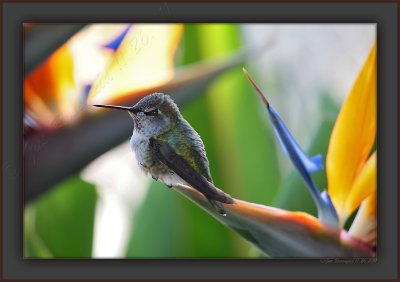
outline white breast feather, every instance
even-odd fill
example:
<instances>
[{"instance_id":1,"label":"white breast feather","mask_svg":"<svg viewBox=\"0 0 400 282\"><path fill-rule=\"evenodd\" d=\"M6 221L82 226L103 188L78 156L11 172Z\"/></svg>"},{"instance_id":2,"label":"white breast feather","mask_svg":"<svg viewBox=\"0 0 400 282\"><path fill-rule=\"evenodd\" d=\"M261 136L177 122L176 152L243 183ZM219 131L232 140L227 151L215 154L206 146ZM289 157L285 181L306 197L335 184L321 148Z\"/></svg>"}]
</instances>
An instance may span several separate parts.
<instances>
[{"instance_id":1,"label":"white breast feather","mask_svg":"<svg viewBox=\"0 0 400 282\"><path fill-rule=\"evenodd\" d=\"M149 142L148 138L139 133L138 133L134 130L131 138L130 141L131 148L135 155L136 155L136 159L139 165L143 164L144 165L148 166L151 164L147 164L145 156L146 156L146 151L148 150Z\"/></svg>"},{"instance_id":2,"label":"white breast feather","mask_svg":"<svg viewBox=\"0 0 400 282\"><path fill-rule=\"evenodd\" d=\"M149 139L145 136L135 131L134 130L130 142L131 148L135 155L139 166L142 168L145 173L149 173L156 174L156 172L151 170L149 171L144 169L142 165L144 165L148 167L151 166L151 163L147 163L146 156L146 151L149 150ZM152 175L164 183L169 186L174 186L178 184L185 184L187 183L174 173L167 173L160 175Z\"/></svg>"}]
</instances>

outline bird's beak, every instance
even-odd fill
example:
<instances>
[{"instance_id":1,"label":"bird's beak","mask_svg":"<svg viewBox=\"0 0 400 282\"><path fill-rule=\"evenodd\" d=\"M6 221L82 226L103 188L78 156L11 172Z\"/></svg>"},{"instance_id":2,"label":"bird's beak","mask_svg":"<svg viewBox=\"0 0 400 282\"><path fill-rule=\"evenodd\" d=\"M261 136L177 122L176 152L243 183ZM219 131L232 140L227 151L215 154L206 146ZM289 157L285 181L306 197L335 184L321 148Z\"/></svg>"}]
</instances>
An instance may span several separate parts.
<instances>
[{"instance_id":1,"label":"bird's beak","mask_svg":"<svg viewBox=\"0 0 400 282\"><path fill-rule=\"evenodd\" d=\"M96 107L107 108L122 110L127 111L130 113L136 114L135 113L139 112L138 110L133 107L118 106L114 105L92 105Z\"/></svg>"}]
</instances>

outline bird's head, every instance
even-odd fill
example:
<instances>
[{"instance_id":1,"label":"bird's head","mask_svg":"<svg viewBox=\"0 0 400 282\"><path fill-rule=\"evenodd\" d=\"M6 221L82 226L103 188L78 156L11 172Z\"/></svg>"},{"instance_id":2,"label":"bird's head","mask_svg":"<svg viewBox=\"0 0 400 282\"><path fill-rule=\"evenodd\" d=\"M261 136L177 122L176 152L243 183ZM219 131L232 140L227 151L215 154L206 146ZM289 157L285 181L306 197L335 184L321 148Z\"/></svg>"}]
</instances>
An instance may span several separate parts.
<instances>
[{"instance_id":1,"label":"bird's head","mask_svg":"<svg viewBox=\"0 0 400 282\"><path fill-rule=\"evenodd\" d=\"M155 93L146 96L136 103L134 106L130 107L110 105L92 105L96 107L108 108L127 111L133 119L134 125L134 130L149 137L161 134L169 129L180 116L180 113L178 108L174 101L169 96L162 93Z\"/></svg>"}]
</instances>

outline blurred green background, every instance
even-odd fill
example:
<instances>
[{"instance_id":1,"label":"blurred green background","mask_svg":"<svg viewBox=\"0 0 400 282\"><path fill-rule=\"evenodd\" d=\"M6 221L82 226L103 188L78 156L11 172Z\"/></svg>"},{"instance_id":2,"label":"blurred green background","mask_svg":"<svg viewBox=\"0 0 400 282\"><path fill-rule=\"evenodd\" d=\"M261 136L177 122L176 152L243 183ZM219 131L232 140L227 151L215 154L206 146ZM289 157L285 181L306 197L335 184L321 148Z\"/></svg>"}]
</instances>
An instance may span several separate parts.
<instances>
[{"instance_id":1,"label":"blurred green background","mask_svg":"<svg viewBox=\"0 0 400 282\"><path fill-rule=\"evenodd\" d=\"M194 97L180 106L182 114L201 136L205 145L215 185L238 199L295 211L305 211L315 216L316 209L308 192L303 183L280 148L263 105L241 71L244 65L263 90L307 153L326 155L330 134L339 109L374 38L374 30L368 26L354 25L282 25L186 24L174 60L176 70L202 61L213 62L239 51L262 45L273 37L274 46L256 54L254 58L227 70L196 93L189 93ZM90 258L94 257L125 258L259 258L264 256L237 234L218 222L193 203L160 183L143 177L138 171L126 138L123 143L64 179L35 198L26 202L24 214L24 258ZM323 171L315 174L314 179L320 189L326 188L326 177ZM108 142L94 138L91 142ZM108 130L108 125L102 129Z\"/></svg>"}]
</instances>

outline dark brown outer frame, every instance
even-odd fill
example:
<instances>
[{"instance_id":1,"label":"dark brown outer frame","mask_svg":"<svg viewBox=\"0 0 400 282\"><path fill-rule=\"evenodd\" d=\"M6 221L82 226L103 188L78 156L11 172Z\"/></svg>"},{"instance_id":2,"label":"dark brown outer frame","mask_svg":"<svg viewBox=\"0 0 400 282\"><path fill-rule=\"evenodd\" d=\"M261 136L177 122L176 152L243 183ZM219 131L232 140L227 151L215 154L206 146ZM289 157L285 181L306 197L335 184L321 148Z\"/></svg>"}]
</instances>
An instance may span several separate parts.
<instances>
[{"instance_id":1,"label":"dark brown outer frame","mask_svg":"<svg viewBox=\"0 0 400 282\"><path fill-rule=\"evenodd\" d=\"M21 35L22 26L10 26L4 23L10 20L9 10L15 6L27 7L26 1L8 1L1 4L1 12L3 21L1 41L2 60L8 67L1 69L2 101L2 119L2 185L1 250L2 254L1 273L2 279L49 279L53 280L77 278L86 279L107 279L111 281L133 278L140 279L148 278L157 279L207 279L211 278L240 279L247 281L251 279L276 279L283 277L295 279L307 277L336 279L340 277L366 279L370 278L379 281L397 280L399 276L398 266L399 256L398 221L392 218L398 216L398 188L398 177L396 173L396 162L399 156L396 140L399 136L392 122L399 122L395 107L400 105L396 101L400 84L397 79L399 60L399 33L398 29L400 9L398 1L381 1L377 5L378 1L352 1L360 4L343 4L338 11L337 5L347 1L337 1L322 5L313 0L299 5L300 1L283 1L269 4L268 10L257 8L257 4L248 4L240 8L241 18L234 16L234 4L227 4L207 9L207 14L202 13L198 5L154 3L136 5L146 7L146 12L134 18L134 13L129 15L122 9L117 13L110 8L106 13L97 5L93 4L91 9L75 9L73 14L68 14L68 9L61 9L65 14L45 14L40 18L32 16L34 9L26 9L24 21L63 22L80 22L93 21L93 15L97 14L96 21L107 22L128 22L135 18L148 22L288 22L342 22L351 23L360 22L378 22L378 93L383 94L378 99L378 179L379 187L393 190L378 192L378 262L370 265L354 264L326 264L322 261L308 260L136 260L22 260L22 170L12 155L11 140L14 135L14 146L22 149L21 140L16 133L22 133L21 102L22 77L21 38L8 37L4 40L4 35L15 33ZM18 47L12 55L7 41L13 41ZM51 6L50 1L38 1L36 5L42 5ZM84 10L92 16L82 17ZM382 18L382 9L389 13ZM393 25L397 25L397 30L390 29ZM384 274L378 270L382 271L383 267L387 267ZM113 7L122 6L113 2ZM117 1L124 4L129 1ZM21 156L21 152L13 153ZM397 60L392 59L397 55ZM95 1L105 3L111 2Z\"/></svg>"}]
</instances>

